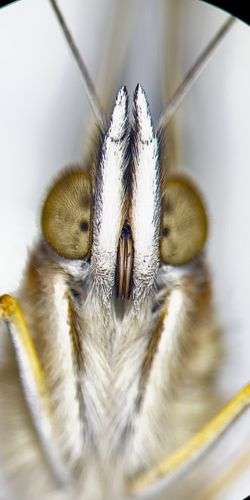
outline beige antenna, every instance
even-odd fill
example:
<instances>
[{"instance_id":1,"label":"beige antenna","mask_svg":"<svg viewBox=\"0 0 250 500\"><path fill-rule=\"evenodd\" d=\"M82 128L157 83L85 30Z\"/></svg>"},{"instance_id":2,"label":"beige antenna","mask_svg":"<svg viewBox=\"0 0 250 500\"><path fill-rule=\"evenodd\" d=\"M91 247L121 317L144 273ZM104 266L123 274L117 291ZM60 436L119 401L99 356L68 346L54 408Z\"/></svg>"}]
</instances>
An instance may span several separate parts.
<instances>
[{"instance_id":1,"label":"beige antenna","mask_svg":"<svg viewBox=\"0 0 250 500\"><path fill-rule=\"evenodd\" d=\"M105 128L106 119L105 114L103 110L92 79L91 78L85 63L76 44L57 3L56 0L50 0L50 3L56 15L58 21L66 39L82 75L84 81L86 93L90 104L95 115L102 130Z\"/></svg>"},{"instance_id":2,"label":"beige antenna","mask_svg":"<svg viewBox=\"0 0 250 500\"><path fill-rule=\"evenodd\" d=\"M179 86L167 105L164 112L160 116L158 127L160 129L164 129L170 121L180 106L184 98L189 92L192 88L194 84L199 78L219 47L221 43L236 21L234 17L230 16L228 20L224 23L209 43L203 52L201 53L196 61L184 78L183 82Z\"/></svg>"}]
</instances>

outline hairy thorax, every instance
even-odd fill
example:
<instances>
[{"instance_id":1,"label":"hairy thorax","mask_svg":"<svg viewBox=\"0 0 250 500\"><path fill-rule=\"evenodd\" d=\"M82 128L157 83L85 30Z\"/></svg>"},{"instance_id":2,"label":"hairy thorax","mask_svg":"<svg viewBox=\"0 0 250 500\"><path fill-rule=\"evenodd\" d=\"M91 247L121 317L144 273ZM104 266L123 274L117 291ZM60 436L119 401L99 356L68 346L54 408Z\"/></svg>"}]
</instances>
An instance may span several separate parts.
<instances>
[{"instance_id":1,"label":"hairy thorax","mask_svg":"<svg viewBox=\"0 0 250 500\"><path fill-rule=\"evenodd\" d=\"M27 277L20 293L20 300L25 313L44 367L53 415L56 438L70 468L85 463L90 455L95 456L103 463L112 462L119 463L125 473L133 473L151 465L181 444L206 421L210 418L216 408L214 392L214 377L219 354L218 332L213 319L210 287L207 270L201 258L177 270L169 266L160 266L155 289L147 299L136 305L130 300L121 306L115 296L107 297L104 290L96 290L93 286L89 266L71 267L63 262L54 262L52 253L48 259L48 249L42 244L33 254L28 265Z\"/></svg>"}]
</instances>

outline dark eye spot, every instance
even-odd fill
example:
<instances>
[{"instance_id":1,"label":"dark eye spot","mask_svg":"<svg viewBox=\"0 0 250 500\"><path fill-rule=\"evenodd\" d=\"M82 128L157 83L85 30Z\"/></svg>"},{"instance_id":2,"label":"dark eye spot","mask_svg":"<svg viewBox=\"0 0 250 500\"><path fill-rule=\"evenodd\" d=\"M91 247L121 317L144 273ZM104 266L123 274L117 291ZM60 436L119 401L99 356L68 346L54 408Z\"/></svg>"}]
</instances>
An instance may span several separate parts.
<instances>
[{"instance_id":1,"label":"dark eye spot","mask_svg":"<svg viewBox=\"0 0 250 500\"><path fill-rule=\"evenodd\" d=\"M162 229L162 236L164 237L168 237L170 233L170 229L167 227L163 228Z\"/></svg>"},{"instance_id":2,"label":"dark eye spot","mask_svg":"<svg viewBox=\"0 0 250 500\"><path fill-rule=\"evenodd\" d=\"M88 222L84 221L80 223L80 230L83 232L87 232L89 230L89 226Z\"/></svg>"}]
</instances>

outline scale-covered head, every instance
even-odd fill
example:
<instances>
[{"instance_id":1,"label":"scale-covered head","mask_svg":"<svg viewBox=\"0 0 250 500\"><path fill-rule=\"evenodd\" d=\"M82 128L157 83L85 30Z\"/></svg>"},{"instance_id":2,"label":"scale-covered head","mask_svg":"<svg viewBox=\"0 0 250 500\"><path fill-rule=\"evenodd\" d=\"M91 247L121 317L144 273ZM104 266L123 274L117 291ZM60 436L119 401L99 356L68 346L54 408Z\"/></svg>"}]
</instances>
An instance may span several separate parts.
<instances>
[{"instance_id":1,"label":"scale-covered head","mask_svg":"<svg viewBox=\"0 0 250 500\"><path fill-rule=\"evenodd\" d=\"M78 166L64 171L53 184L43 205L41 220L43 236L48 244L58 256L70 261L80 261L89 263L93 281L108 296L114 296L114 289L119 297L124 298L132 297L138 299L149 294L153 288L160 265L181 266L193 260L203 249L207 236L207 217L202 198L193 183L184 175L167 176L167 170L160 160L160 141L154 130L148 104L143 90L139 84L135 90L133 109L133 124L129 127L128 112L128 97L125 87L121 88L117 96L110 123L103 137L96 166L91 172Z\"/></svg>"}]
</instances>

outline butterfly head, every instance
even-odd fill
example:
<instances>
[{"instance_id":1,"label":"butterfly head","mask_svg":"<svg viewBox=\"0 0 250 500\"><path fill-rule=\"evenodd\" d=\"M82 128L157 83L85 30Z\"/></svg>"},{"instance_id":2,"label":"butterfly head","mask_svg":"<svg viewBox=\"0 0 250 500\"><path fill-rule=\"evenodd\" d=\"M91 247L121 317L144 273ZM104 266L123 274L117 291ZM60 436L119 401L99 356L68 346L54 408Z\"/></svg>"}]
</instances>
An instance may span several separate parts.
<instances>
[{"instance_id":1,"label":"butterfly head","mask_svg":"<svg viewBox=\"0 0 250 500\"><path fill-rule=\"evenodd\" d=\"M201 197L192 183L182 175L169 178L165 175L165 166L161 164L159 138L154 128L148 103L143 89L139 84L135 90L133 102L133 120L130 127L129 120L128 95L125 86L118 93L110 121L102 140L95 168L85 169L79 167L68 169L54 182L43 205L41 221L43 236L48 246L60 260L69 264L76 263L81 267L88 268L89 283L92 289L108 303L115 300L139 303L151 294L161 265L180 266L192 260L202 250L207 234L207 217Z\"/></svg>"}]
</instances>

